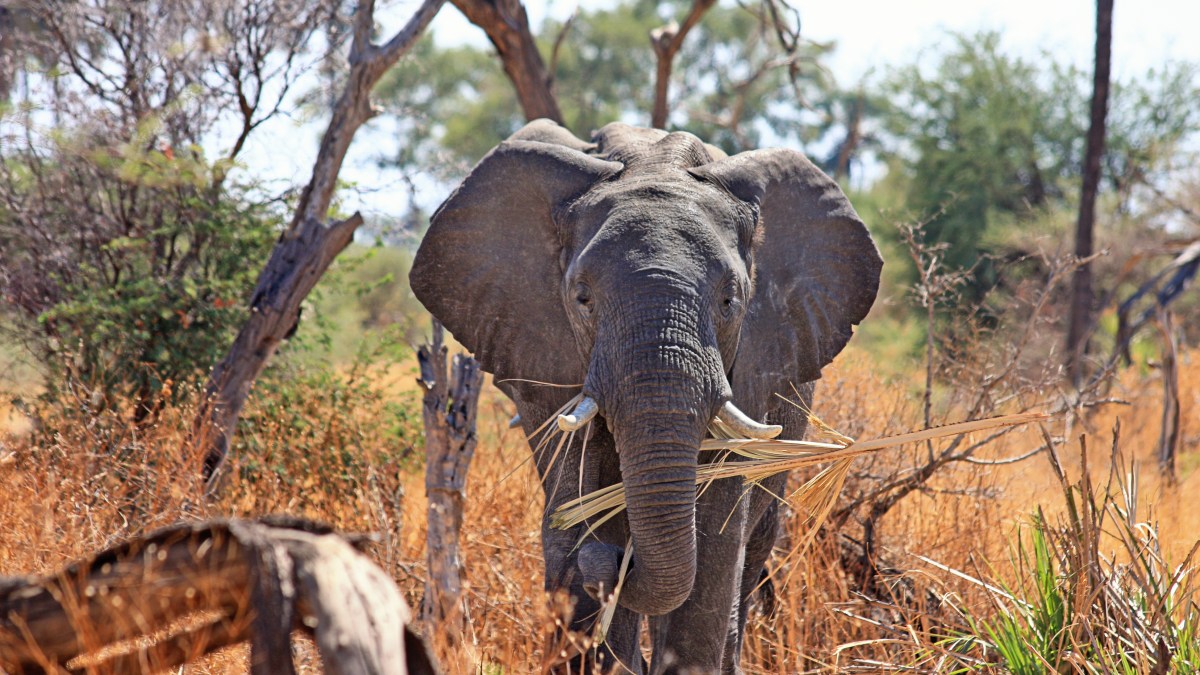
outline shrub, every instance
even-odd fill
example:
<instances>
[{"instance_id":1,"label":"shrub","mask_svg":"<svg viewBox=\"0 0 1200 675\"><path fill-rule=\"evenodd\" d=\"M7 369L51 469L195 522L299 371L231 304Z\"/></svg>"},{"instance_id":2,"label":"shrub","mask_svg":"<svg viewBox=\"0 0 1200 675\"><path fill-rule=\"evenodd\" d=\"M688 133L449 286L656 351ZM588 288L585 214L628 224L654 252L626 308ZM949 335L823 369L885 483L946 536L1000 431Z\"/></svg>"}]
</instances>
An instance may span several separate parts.
<instances>
[{"instance_id":1,"label":"shrub","mask_svg":"<svg viewBox=\"0 0 1200 675\"><path fill-rule=\"evenodd\" d=\"M19 337L47 367L45 401L88 417L123 400L132 403L134 420L140 423L167 403L177 403L192 391L190 386L221 354L246 316L248 295L281 225L279 214L254 200L244 187L212 188L212 170L196 149L165 152L141 150L136 138L116 147L59 135L45 156L26 151L7 163L7 217L0 227L0 298L16 310Z\"/></svg>"}]
</instances>

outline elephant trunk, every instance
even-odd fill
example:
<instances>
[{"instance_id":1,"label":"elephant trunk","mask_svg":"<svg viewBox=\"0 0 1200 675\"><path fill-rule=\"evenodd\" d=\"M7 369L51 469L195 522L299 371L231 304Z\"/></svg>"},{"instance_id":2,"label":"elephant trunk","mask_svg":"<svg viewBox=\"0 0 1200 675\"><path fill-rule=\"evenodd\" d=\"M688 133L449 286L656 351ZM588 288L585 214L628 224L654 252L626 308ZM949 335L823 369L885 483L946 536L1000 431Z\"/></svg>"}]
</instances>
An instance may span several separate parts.
<instances>
[{"instance_id":1,"label":"elephant trunk","mask_svg":"<svg viewBox=\"0 0 1200 675\"><path fill-rule=\"evenodd\" d=\"M633 560L620 597L621 604L636 612L647 615L662 615L680 606L690 596L696 573L696 542L695 519L697 452L703 425L695 422L693 415L677 410L641 410L635 415L616 417L613 421L622 477L625 485L628 521L633 545Z\"/></svg>"},{"instance_id":2,"label":"elephant trunk","mask_svg":"<svg viewBox=\"0 0 1200 675\"><path fill-rule=\"evenodd\" d=\"M585 390L596 395L614 437L626 496L627 516L633 547L633 557L620 596L620 604L642 615L660 615L676 609L691 595L697 568L695 516L698 449L713 414L730 393L713 333L703 322L698 300L675 296L660 302L644 302L637 311L624 314L642 318L612 329L616 334L598 337ZM598 544L580 555L584 578L612 589L612 570L619 553ZM619 337L617 349L608 349L607 337Z\"/></svg>"}]
</instances>

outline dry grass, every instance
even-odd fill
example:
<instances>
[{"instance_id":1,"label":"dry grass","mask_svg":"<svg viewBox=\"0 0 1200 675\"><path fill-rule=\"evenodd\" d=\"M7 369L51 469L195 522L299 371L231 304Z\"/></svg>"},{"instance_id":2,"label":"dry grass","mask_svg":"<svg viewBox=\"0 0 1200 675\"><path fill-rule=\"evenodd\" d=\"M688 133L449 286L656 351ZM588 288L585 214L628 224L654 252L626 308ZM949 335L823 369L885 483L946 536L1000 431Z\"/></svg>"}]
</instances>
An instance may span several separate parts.
<instances>
[{"instance_id":1,"label":"dry grass","mask_svg":"<svg viewBox=\"0 0 1200 675\"><path fill-rule=\"evenodd\" d=\"M289 428L260 426L255 441L270 457L234 460L235 476L219 499L210 503L198 500L194 458L178 457L185 411L167 413L159 424L114 444L91 429L76 429L43 446L12 438L0 445L0 575L46 571L114 541L176 520L286 512L327 521L343 529L379 533L375 557L395 578L413 605L419 602L424 576L424 488L419 463L394 439L360 436L353 447L329 447L297 456ZM838 537L827 531L814 539L803 556L790 554L807 539L808 514L798 509L787 517L787 534L772 565L776 596L773 614L752 613L743 662L748 673L833 672L885 663L930 663L930 650L942 649L946 629L962 623L938 598L947 597L975 616L991 616L995 607L986 590L920 558L981 577L1014 580L1022 573L1009 557L1016 532L1040 503L1049 520L1061 515L1061 486L1044 454L1016 464L955 464L898 504L881 523L880 552L903 573L876 585L876 594L864 596ZM544 596L539 537L542 497L523 437L506 428L512 405L490 388L480 406L481 439L471 471L463 537L470 648L448 664L448 672L537 672L545 662L543 650L564 603ZM1095 481L1102 484L1114 422L1121 418L1123 449L1139 466L1141 512L1153 514L1164 558L1181 562L1200 534L1200 510L1194 509L1194 495L1200 487L1200 431L1192 421L1200 404L1200 353L1184 354L1181 373L1185 442L1176 485L1160 480L1153 459L1159 425L1160 385L1155 374L1129 370L1121 375L1113 395L1130 403L1093 410L1083 420L1052 421L1049 433L1070 439L1089 435ZM886 436L921 427L920 394L877 379L869 359L851 352L828 371L817 392L816 413L833 427L859 439ZM980 459L995 460L1018 455L1044 442L1038 429L1028 429L999 438L978 453ZM922 444L890 452L869 463L869 471L885 478L914 465L930 451ZM316 401L310 415L328 424L349 426L383 411L369 408L350 415ZM195 673L244 671L245 649L232 649L188 670ZM393 374L390 394L416 402L405 373ZM1065 474L1077 480L1082 466L1068 447L1060 451ZM301 648L297 657L305 671L317 671L312 649ZM813 476L796 476L796 486Z\"/></svg>"}]
</instances>

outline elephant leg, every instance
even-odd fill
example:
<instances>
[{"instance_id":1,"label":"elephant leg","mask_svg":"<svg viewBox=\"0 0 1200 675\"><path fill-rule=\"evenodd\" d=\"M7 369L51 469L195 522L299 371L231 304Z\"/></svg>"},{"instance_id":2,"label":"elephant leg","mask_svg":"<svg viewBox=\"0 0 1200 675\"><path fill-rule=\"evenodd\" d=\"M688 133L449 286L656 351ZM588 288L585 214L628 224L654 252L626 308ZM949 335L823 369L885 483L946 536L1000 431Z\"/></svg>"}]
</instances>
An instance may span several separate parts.
<instances>
[{"instance_id":1,"label":"elephant leg","mask_svg":"<svg viewBox=\"0 0 1200 675\"><path fill-rule=\"evenodd\" d=\"M550 594L563 590L568 591L573 608L569 631L587 633L600 605L585 592L582 578L576 566L577 546L583 533L583 527L561 530L551 526L551 516L560 505L597 488L599 481L599 468L594 458L605 443L603 439L589 437L585 453L583 434L577 434L571 442L559 447L559 437L554 437L542 445L543 435L533 436L536 429L553 414L555 409L516 399L545 498L541 532L545 577L545 590ZM582 673L582 658L563 665L563 672ZM557 643L563 636L557 635L552 639Z\"/></svg>"},{"instance_id":2,"label":"elephant leg","mask_svg":"<svg viewBox=\"0 0 1200 675\"><path fill-rule=\"evenodd\" d=\"M573 610L569 631L590 635L601 609L600 605L586 590L577 563L584 526L562 531L551 526L551 516L562 504L619 479L619 466L612 437L602 425L594 425L585 445L582 433L577 434L573 441L559 448L557 437L539 449L540 436L532 439L531 446L545 496L541 535L545 568L545 587L548 594L565 589L571 598ZM633 673L643 672L638 635L641 617L618 607L604 645L593 654L563 664L562 672L610 672L617 663L630 664ZM592 536L609 545L623 544L629 535L622 519L613 519ZM518 406L529 435L555 411L518 401Z\"/></svg>"},{"instance_id":3,"label":"elephant leg","mask_svg":"<svg viewBox=\"0 0 1200 675\"><path fill-rule=\"evenodd\" d=\"M601 648L597 650L597 661L600 666L599 672L641 675L648 669L641 652L641 636L642 616L618 604ZM627 520L622 515L611 519L599 527L594 536L611 557L612 570L611 577L615 581L619 573L620 560L630 536ZM597 456L601 486L611 485L621 481L619 461L614 453ZM598 548L590 542L582 545L579 556L586 555L584 548L590 553Z\"/></svg>"},{"instance_id":4,"label":"elephant leg","mask_svg":"<svg viewBox=\"0 0 1200 675\"><path fill-rule=\"evenodd\" d=\"M748 499L744 499L742 480L726 479L710 485L698 499L696 513L697 543L697 574L692 593L682 606L667 615L650 618L653 649L651 672L656 674L674 672L716 672L721 671L729 627L736 624L741 576L744 562L746 526L749 509Z\"/></svg>"},{"instance_id":5,"label":"elephant leg","mask_svg":"<svg viewBox=\"0 0 1200 675\"><path fill-rule=\"evenodd\" d=\"M613 673L641 675L645 672L646 665L640 651L640 632L642 617L626 608L618 606L615 611L613 620L605 637L605 642L597 654L598 671L602 673Z\"/></svg>"},{"instance_id":6,"label":"elephant leg","mask_svg":"<svg viewBox=\"0 0 1200 675\"><path fill-rule=\"evenodd\" d=\"M779 474L763 481L762 486L751 491L749 498L750 505L749 524L750 533L746 545L745 563L742 572L737 619L729 628L723 672L738 672L750 606L756 593L761 600L765 594L774 594L774 586L764 581L765 564L771 553L778 538L781 514L780 498L787 497L788 474ZM807 416L795 406L784 405L768 415L767 422L784 426L780 438L803 440L807 429ZM804 406L811 409L814 385L807 383L797 388ZM772 596L767 602L775 602Z\"/></svg>"},{"instance_id":7,"label":"elephant leg","mask_svg":"<svg viewBox=\"0 0 1200 675\"><path fill-rule=\"evenodd\" d=\"M640 650L640 638L641 616L623 607L617 606L603 644L588 654L580 656L560 665L554 672L569 675L588 673L602 674L615 673L642 675L645 671L645 663ZM575 609L570 628L574 632L589 636L594 635L597 620L602 610L601 605L584 592L577 571L569 588L575 605ZM555 637L556 642L562 638L561 634Z\"/></svg>"},{"instance_id":8,"label":"elephant leg","mask_svg":"<svg viewBox=\"0 0 1200 675\"><path fill-rule=\"evenodd\" d=\"M777 537L779 520L779 502L768 491L778 496L787 482L772 480L780 485L765 486L767 490L756 489L755 492L764 496L766 504L747 541L745 559L742 571L737 618L731 625L727 640L723 672L738 672L748 615L755 593L772 592L769 587L764 589L763 572ZM756 501L761 499L757 493L752 501L752 512Z\"/></svg>"}]
</instances>

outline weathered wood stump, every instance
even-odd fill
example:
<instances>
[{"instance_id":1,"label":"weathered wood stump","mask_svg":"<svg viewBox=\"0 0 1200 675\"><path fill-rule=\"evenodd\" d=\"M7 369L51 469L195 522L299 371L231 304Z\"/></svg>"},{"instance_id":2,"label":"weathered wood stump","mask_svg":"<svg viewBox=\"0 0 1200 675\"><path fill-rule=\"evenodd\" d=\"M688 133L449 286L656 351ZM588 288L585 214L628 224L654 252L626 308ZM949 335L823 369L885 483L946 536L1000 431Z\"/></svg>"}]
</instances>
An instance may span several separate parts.
<instances>
[{"instance_id":1,"label":"weathered wood stump","mask_svg":"<svg viewBox=\"0 0 1200 675\"><path fill-rule=\"evenodd\" d=\"M469 356L455 354L451 368L447 371L447 350L443 343L443 327L434 319L431 343L421 347L418 354L421 375L419 383L424 390L423 413L426 441L427 545L428 575L422 611L424 621L442 636L450 647L460 644L466 618L462 594L462 567L459 555L459 544L467 477L476 444L476 417L483 376L479 363Z\"/></svg>"},{"instance_id":2,"label":"weathered wood stump","mask_svg":"<svg viewBox=\"0 0 1200 675\"><path fill-rule=\"evenodd\" d=\"M422 641L407 628L413 616L392 579L354 546L356 541L337 534L324 525L290 518L268 518L257 521L214 521L173 526L108 549L47 576L0 579L0 671L11 673L69 672L146 673L177 666L227 645L250 640L252 674L295 673L289 634L300 629L315 639L326 672L349 674L436 673Z\"/></svg>"}]
</instances>

